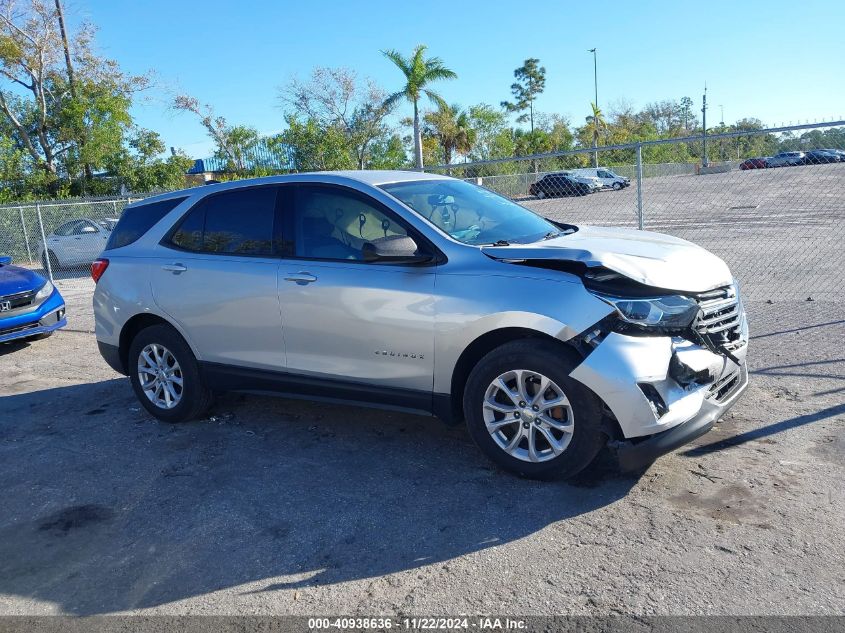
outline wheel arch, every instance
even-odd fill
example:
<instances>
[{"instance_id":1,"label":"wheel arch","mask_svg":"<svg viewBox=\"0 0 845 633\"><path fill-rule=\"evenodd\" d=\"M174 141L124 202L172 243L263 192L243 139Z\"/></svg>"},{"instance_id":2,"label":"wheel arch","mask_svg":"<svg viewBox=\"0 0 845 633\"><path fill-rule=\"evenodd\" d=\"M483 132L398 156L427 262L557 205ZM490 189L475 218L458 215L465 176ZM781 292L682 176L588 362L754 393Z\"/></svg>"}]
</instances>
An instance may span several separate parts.
<instances>
[{"instance_id":1,"label":"wheel arch","mask_svg":"<svg viewBox=\"0 0 845 633\"><path fill-rule=\"evenodd\" d=\"M130 345L139 332L148 327L155 325L166 325L170 327L182 337L193 351L192 347L179 329L171 322L159 315L151 313L139 313L130 318L123 326L120 333L118 351L121 365L124 370L124 374L128 372L128 354Z\"/></svg>"},{"instance_id":2,"label":"wheel arch","mask_svg":"<svg viewBox=\"0 0 845 633\"><path fill-rule=\"evenodd\" d=\"M447 405L436 406L438 417L451 424L459 424L463 418L462 405L466 383L471 371L484 356L495 349L505 344L516 340L531 339L536 339L561 348L569 349L574 352L574 348L561 340L539 330L520 327L503 327L486 332L473 340L462 352L454 366L450 383L451 387Z\"/></svg>"}]
</instances>

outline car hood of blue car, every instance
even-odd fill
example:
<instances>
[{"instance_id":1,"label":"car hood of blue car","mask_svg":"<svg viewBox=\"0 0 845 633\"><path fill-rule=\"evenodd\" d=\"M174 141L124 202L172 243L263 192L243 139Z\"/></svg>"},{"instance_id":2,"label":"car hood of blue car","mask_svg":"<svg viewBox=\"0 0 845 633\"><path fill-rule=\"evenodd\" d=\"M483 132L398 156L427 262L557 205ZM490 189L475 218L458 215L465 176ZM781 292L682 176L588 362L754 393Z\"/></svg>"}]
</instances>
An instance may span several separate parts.
<instances>
[{"instance_id":1,"label":"car hood of blue car","mask_svg":"<svg viewBox=\"0 0 845 633\"><path fill-rule=\"evenodd\" d=\"M40 275L28 269L9 264L5 264L0 261L0 296L2 296L39 289L44 285L45 279Z\"/></svg>"}]
</instances>

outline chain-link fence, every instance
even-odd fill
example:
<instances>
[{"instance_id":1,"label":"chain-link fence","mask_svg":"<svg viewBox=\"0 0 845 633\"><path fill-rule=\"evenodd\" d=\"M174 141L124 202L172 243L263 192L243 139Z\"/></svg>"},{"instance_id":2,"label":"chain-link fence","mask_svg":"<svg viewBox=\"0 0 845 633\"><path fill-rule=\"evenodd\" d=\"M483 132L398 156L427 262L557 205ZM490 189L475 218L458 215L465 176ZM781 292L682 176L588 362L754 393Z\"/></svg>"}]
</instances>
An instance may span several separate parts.
<instances>
[{"instance_id":1,"label":"chain-link fence","mask_svg":"<svg viewBox=\"0 0 845 633\"><path fill-rule=\"evenodd\" d=\"M707 136L708 150L720 158L705 165L696 162L664 163L653 160L685 145L683 153L701 153L702 137L592 148L512 159L438 166L427 170L473 181L516 200L544 216L569 223L638 228L671 234L697 243L727 261L747 298L765 300L821 298L845 299L845 142L845 122ZM748 147L780 148L770 156L746 153Z\"/></svg>"},{"instance_id":2,"label":"chain-link fence","mask_svg":"<svg viewBox=\"0 0 845 633\"><path fill-rule=\"evenodd\" d=\"M14 263L40 270L52 279L61 279L86 273L89 269L91 262L99 256L113 227L125 207L131 202L141 197L137 196L116 199L26 203L0 206L0 255L11 256Z\"/></svg>"},{"instance_id":3,"label":"chain-link fence","mask_svg":"<svg viewBox=\"0 0 845 633\"><path fill-rule=\"evenodd\" d=\"M702 155L704 139L697 137L591 148L549 154L427 168L431 171L471 180L514 199L545 216L570 223L639 228L672 234L693 241L724 258L740 281L746 298L766 300L820 298L845 299L845 151L845 120L840 122L707 136L708 165L688 158ZM0 206L0 255L11 255L14 262L40 270L54 279L86 276L91 262L99 255L116 220L132 198L33 203ZM688 160L666 161L671 156L686 156ZM770 149L772 155L764 156L760 149Z\"/></svg>"}]
</instances>

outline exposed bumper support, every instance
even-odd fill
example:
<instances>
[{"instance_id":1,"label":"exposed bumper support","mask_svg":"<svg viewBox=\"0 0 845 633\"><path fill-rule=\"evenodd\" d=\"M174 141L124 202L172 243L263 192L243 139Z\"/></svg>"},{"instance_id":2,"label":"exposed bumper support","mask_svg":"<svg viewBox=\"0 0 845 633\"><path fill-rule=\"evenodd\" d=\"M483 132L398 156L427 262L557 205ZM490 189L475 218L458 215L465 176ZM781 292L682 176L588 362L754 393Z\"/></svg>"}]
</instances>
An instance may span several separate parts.
<instances>
[{"instance_id":1,"label":"exposed bumper support","mask_svg":"<svg viewBox=\"0 0 845 633\"><path fill-rule=\"evenodd\" d=\"M727 398L720 402L709 398L705 399L701 410L695 417L680 425L635 443L625 442L617 447L617 454L620 468L624 470L633 470L652 463L655 459L682 446L707 433L738 399L739 395L744 391L748 384L747 367L742 365L739 383Z\"/></svg>"}]
</instances>

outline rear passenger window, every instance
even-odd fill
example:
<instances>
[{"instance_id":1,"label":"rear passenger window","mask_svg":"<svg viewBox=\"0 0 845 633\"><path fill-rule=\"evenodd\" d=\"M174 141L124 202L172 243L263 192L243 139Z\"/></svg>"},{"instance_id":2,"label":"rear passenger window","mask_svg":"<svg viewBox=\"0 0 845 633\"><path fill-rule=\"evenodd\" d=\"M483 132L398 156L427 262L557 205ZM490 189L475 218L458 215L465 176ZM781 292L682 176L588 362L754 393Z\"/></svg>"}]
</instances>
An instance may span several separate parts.
<instances>
[{"instance_id":1,"label":"rear passenger window","mask_svg":"<svg viewBox=\"0 0 845 633\"><path fill-rule=\"evenodd\" d=\"M264 186L215 194L199 202L183 220L170 237L170 242L176 247L191 251L222 254L268 256L273 254L273 228L278 187Z\"/></svg>"},{"instance_id":2,"label":"rear passenger window","mask_svg":"<svg viewBox=\"0 0 845 633\"><path fill-rule=\"evenodd\" d=\"M104 250L113 249L128 245L136 241L142 236L155 224L185 199L182 197L130 207L125 210L110 235Z\"/></svg>"},{"instance_id":3,"label":"rear passenger window","mask_svg":"<svg viewBox=\"0 0 845 633\"><path fill-rule=\"evenodd\" d=\"M203 229L204 225L205 212L203 206L193 208L181 222L170 238L171 243L181 249L185 250L198 252L202 250Z\"/></svg>"}]
</instances>

